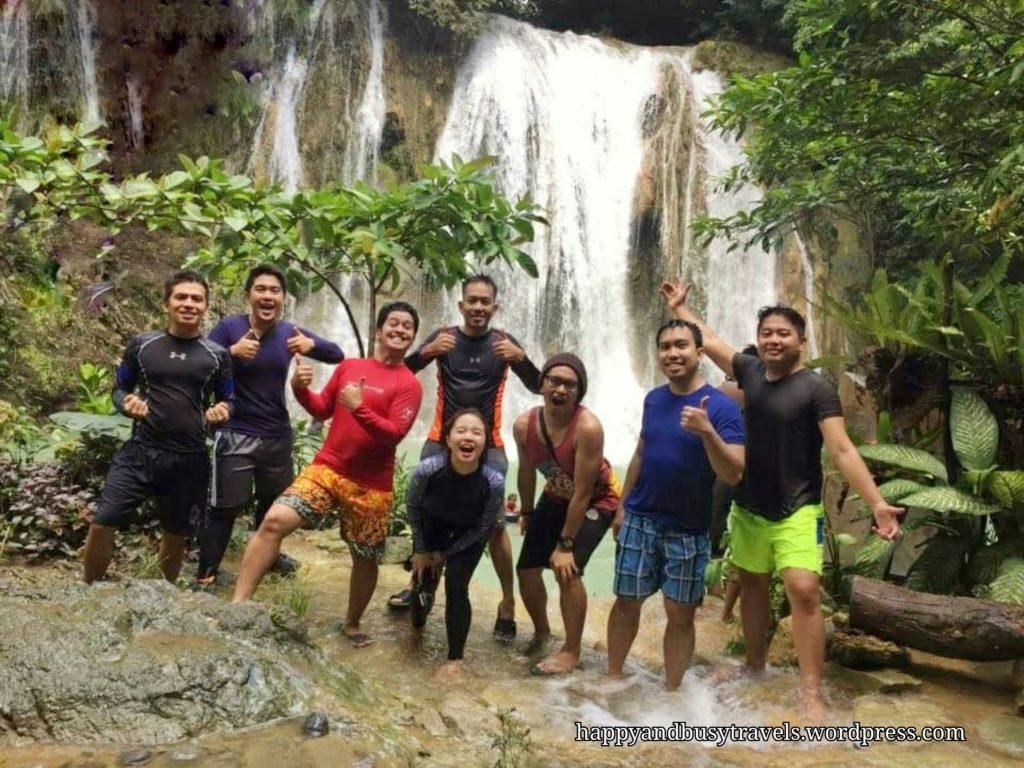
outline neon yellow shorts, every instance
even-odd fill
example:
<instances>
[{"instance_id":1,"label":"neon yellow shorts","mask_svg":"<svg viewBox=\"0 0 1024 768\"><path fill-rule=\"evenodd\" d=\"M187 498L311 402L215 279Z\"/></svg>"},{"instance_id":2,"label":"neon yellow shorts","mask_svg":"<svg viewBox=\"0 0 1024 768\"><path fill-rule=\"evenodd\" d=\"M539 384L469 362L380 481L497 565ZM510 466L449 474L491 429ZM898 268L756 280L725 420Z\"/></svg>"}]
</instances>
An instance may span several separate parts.
<instances>
[{"instance_id":1,"label":"neon yellow shorts","mask_svg":"<svg viewBox=\"0 0 1024 768\"><path fill-rule=\"evenodd\" d=\"M784 520L770 521L733 503L728 518L730 561L738 567L752 573L773 573L788 568L801 568L821 575L823 570L823 510L821 504L813 504L800 507Z\"/></svg>"}]
</instances>

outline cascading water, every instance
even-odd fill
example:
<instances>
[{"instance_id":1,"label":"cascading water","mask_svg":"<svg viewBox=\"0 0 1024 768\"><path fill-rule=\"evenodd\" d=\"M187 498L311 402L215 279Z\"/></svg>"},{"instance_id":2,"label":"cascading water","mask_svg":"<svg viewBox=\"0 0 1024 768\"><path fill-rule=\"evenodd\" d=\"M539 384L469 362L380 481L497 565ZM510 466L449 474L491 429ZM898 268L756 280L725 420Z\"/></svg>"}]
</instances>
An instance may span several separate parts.
<instances>
[{"instance_id":1,"label":"cascading water","mask_svg":"<svg viewBox=\"0 0 1024 768\"><path fill-rule=\"evenodd\" d=\"M102 120L96 64L95 21L95 10L91 0L75 0L76 33L78 38L80 62L82 72L84 105L83 114L84 119L91 122Z\"/></svg>"},{"instance_id":2,"label":"cascading water","mask_svg":"<svg viewBox=\"0 0 1024 768\"><path fill-rule=\"evenodd\" d=\"M27 0L9 0L0 11L0 100L16 107L19 128L30 132L45 122L49 112L64 120L79 119L98 122L103 117L97 76L95 27L96 15L92 0L66 0L55 6L42 7ZM48 46L35 46L32 38L34 13L53 13L57 20L55 24L60 39L50 40ZM33 61L37 50L61 50L68 44L74 45L78 55L58 61Z\"/></svg>"},{"instance_id":3,"label":"cascading water","mask_svg":"<svg viewBox=\"0 0 1024 768\"><path fill-rule=\"evenodd\" d=\"M27 102L30 75L29 70L29 22L28 3L23 0L15 0L5 6L0 17L0 96L5 102L16 105L23 109Z\"/></svg>"},{"instance_id":4,"label":"cascading water","mask_svg":"<svg viewBox=\"0 0 1024 768\"><path fill-rule=\"evenodd\" d=\"M304 40L291 41L283 65L275 70L268 88L261 119L255 134L250 162L250 172L281 183L286 191L293 192L305 180L299 146L298 107L307 78L308 62L314 46L321 16L327 0L316 0L309 9ZM266 26L272 36L275 28L273 21L274 10L272 0L262 4L258 12L265 17ZM301 54L297 48L301 42L304 49Z\"/></svg>"},{"instance_id":5,"label":"cascading water","mask_svg":"<svg viewBox=\"0 0 1024 768\"><path fill-rule=\"evenodd\" d=\"M376 167L385 119L386 109L384 86L384 34L386 26L386 12L380 0L370 0L367 15L367 33L370 55L370 64L366 83L363 94L346 146L342 180L347 183L362 180L372 183L376 182Z\"/></svg>"},{"instance_id":6,"label":"cascading water","mask_svg":"<svg viewBox=\"0 0 1024 768\"><path fill-rule=\"evenodd\" d=\"M538 227L532 252L542 275L535 281L509 269L494 270L501 286L499 324L518 336L536 361L561 348L577 352L588 365L590 380L587 403L605 423L606 452L617 464L627 461L637 438L644 391L658 381L649 349L634 349L634 337L653 347L653 327L635 329L638 311L630 306L629 289L636 270L633 239L642 199L653 199L652 219L660 223L661 270L675 259L684 275L696 280L706 298L706 317L729 341L740 345L753 336L752 309L775 297L775 256L758 248L729 251L719 243L699 255L692 246L692 218L699 213L725 216L756 201L756 190L737 195L703 191L705 183L742 160L741 146L711 131L698 118L706 100L722 87L713 73L692 73L687 51L610 45L591 37L549 32L501 17L493 17L461 67L437 157L495 155L498 185L509 197L528 196L547 210L551 227ZM659 121L678 134L664 142L659 163L650 163L652 123ZM509 387L507 413L515 414L537 400L522 387ZM646 298L647 305L661 303L653 291ZM682 130L693 135L686 143Z\"/></svg>"}]
</instances>

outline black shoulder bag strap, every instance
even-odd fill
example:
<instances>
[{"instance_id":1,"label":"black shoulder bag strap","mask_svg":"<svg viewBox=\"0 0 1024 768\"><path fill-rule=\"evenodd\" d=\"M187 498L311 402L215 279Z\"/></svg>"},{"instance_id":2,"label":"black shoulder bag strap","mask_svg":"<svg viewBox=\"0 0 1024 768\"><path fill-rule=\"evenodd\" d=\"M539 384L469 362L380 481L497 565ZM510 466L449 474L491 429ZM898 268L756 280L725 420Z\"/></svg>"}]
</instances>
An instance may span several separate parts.
<instances>
[{"instance_id":1,"label":"black shoulder bag strap","mask_svg":"<svg viewBox=\"0 0 1024 768\"><path fill-rule=\"evenodd\" d=\"M544 419L544 410L542 405L539 410L538 417L541 434L548 449L557 466L564 472L567 472L561 464L559 460Z\"/></svg>"}]
</instances>

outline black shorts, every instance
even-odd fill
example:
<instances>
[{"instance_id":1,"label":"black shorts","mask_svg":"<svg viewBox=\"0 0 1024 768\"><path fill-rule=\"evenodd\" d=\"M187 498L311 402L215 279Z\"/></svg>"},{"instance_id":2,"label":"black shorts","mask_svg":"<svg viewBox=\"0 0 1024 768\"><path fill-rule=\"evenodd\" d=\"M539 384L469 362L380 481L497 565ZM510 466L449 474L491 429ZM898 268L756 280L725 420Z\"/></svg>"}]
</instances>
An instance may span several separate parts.
<instances>
[{"instance_id":1,"label":"black shorts","mask_svg":"<svg viewBox=\"0 0 1024 768\"><path fill-rule=\"evenodd\" d=\"M529 518L523 544L517 564L517 570L550 567L549 560L557 545L565 522L568 503L543 494ZM614 514L611 510L599 510L591 508L587 510L584 520L576 534L573 552L578 572L582 575L587 563L611 524Z\"/></svg>"},{"instance_id":2,"label":"black shorts","mask_svg":"<svg viewBox=\"0 0 1024 768\"><path fill-rule=\"evenodd\" d=\"M218 509L234 509L244 506L252 496L254 485L257 498L276 498L290 485L294 478L291 436L274 438L252 436L228 430L219 430L214 439L214 456L210 498L211 506Z\"/></svg>"},{"instance_id":3,"label":"black shorts","mask_svg":"<svg viewBox=\"0 0 1024 768\"><path fill-rule=\"evenodd\" d=\"M120 528L128 525L135 519L138 506L148 498L155 498L157 505L157 515L164 530L177 535L188 535L201 519L205 508L209 478L209 459L205 453L182 453L146 446L131 438L122 447L113 459L93 522L101 525Z\"/></svg>"}]
</instances>

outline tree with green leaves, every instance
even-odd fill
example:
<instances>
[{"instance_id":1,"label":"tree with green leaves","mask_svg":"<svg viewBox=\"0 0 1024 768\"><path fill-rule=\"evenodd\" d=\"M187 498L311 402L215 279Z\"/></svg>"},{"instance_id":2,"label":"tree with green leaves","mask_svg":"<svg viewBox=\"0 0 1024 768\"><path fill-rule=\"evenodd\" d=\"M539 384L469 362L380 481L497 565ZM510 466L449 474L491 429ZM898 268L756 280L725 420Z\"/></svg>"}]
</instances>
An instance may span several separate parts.
<instances>
[{"instance_id":1,"label":"tree with green leaves","mask_svg":"<svg viewBox=\"0 0 1024 768\"><path fill-rule=\"evenodd\" d=\"M106 169L106 143L94 135L97 126L57 127L44 138L21 136L0 123L0 202L9 213L0 231L0 242L35 229L52 227L62 220L84 218L97 222L113 234L135 222L154 230L194 234L202 244L187 263L234 289L256 263L271 262L285 269L292 284L304 291L331 290L347 310L362 355L366 354L359 323L341 287L340 276L351 275L363 281L371 298L366 327L372 341L376 296L399 288L402 278L427 280L436 286L452 287L470 272L471 258L480 264L507 263L536 278L537 266L521 246L533 239L535 223L545 223L536 206L526 199L512 203L496 191L494 181L485 171L493 158L481 158L467 162L454 155L451 164L425 165L420 179L379 190L360 183L350 189L338 185L286 194L278 185L258 186L248 177L227 172L218 160L180 158L182 168L152 179L147 173L116 181Z\"/></svg>"},{"instance_id":2,"label":"tree with green leaves","mask_svg":"<svg viewBox=\"0 0 1024 768\"><path fill-rule=\"evenodd\" d=\"M918 260L949 256L963 275L1008 253L1019 270L1024 209L1018 204L1024 191L1024 119L1024 11L1019 0L992 0L970 3L949 0L789 0L786 21L795 28L796 66L754 77L735 77L711 115L717 128L747 136L748 162L724 179L726 188L755 183L766 190L762 201L750 211L702 223L705 235L774 242L800 223L828 236L836 219L851 219L872 245L877 262L901 277Z\"/></svg>"}]
</instances>

